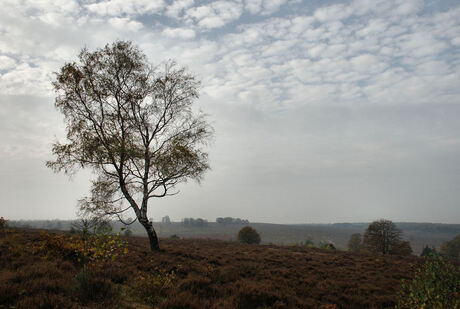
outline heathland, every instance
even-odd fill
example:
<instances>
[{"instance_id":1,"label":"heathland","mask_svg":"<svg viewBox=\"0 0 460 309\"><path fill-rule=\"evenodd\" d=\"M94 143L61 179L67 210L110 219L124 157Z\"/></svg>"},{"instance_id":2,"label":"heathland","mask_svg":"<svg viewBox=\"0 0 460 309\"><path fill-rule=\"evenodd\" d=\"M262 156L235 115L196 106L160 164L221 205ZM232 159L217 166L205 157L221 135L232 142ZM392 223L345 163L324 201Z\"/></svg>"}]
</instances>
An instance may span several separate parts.
<instances>
[{"instance_id":1,"label":"heathland","mask_svg":"<svg viewBox=\"0 0 460 309\"><path fill-rule=\"evenodd\" d=\"M246 245L229 241L197 239L161 239L161 252L151 252L146 237L126 237L110 235L91 236L83 240L80 235L61 232L46 232L35 230L8 229L0 239L0 308L249 308L392 308L396 306L402 279L411 279L414 274L414 268L422 262L422 258L358 254L349 252L294 246L262 245Z\"/></svg>"},{"instance_id":2,"label":"heathland","mask_svg":"<svg viewBox=\"0 0 460 309\"><path fill-rule=\"evenodd\" d=\"M308 240L316 244L323 242L333 244L337 249L346 250L351 235L355 233L364 233L370 223L345 223L323 224L300 224L294 225L284 224L252 223L250 225L260 233L263 244L294 245ZM184 221L167 223L155 222L154 226L160 237L167 238L174 235L180 238L211 239L230 241L236 240L237 232L247 223L237 224L220 224L216 222L197 221L201 224L184 224ZM433 247L439 249L441 244L450 240L460 233L460 224L413 223L396 222L396 226L402 231L402 238L410 242L414 254L419 255L425 246ZM58 220L22 220L20 221L10 221L10 226L45 229L70 230L72 221ZM146 236L145 230L140 224L136 223L127 228L136 236ZM123 225L118 222L112 222L113 232L122 232Z\"/></svg>"}]
</instances>

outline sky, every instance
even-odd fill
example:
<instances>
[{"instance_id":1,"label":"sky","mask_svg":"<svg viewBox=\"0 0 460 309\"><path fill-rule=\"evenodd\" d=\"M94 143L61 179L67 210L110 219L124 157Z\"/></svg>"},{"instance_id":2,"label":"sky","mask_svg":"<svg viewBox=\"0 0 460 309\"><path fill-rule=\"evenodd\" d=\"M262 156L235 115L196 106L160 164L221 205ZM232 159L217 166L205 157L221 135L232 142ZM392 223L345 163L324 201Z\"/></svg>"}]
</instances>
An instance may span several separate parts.
<instances>
[{"instance_id":1,"label":"sky","mask_svg":"<svg viewBox=\"0 0 460 309\"><path fill-rule=\"evenodd\" d=\"M172 58L193 73L203 83L195 107L204 111L215 130L213 141L208 149L211 168L200 185L190 182L178 186L179 195L150 201L149 214L155 221L168 214L176 222L185 217L204 218L214 222L216 217L240 217L255 222L290 223L367 222L382 218L395 221L460 223L460 2L444 0L352 0L348 1L276 0L2 0L0 16L0 215L10 219L75 219L77 199L88 195L90 171L81 171L71 179L46 168L45 161L52 159L51 144L66 137L63 118L54 107L54 92L51 85L55 72L67 62L74 61L82 48L95 49L117 40L132 40L155 65Z\"/></svg>"}]
</instances>

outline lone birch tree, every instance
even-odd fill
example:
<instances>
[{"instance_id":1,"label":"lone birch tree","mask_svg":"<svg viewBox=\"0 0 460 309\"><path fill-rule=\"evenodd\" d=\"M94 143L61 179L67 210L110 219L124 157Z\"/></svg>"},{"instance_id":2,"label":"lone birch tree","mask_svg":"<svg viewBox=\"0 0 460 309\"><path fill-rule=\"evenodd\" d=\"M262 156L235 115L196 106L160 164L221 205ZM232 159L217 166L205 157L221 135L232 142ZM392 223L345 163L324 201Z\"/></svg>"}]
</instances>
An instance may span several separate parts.
<instances>
[{"instance_id":1,"label":"lone birch tree","mask_svg":"<svg viewBox=\"0 0 460 309\"><path fill-rule=\"evenodd\" d=\"M190 179L200 181L209 167L207 154L204 148L212 135L212 130L203 113L193 113L191 106L198 97L199 81L185 69L170 61L157 68L149 63L146 56L132 42L118 41L93 52L82 48L77 61L65 64L56 74L56 80L52 83L56 92L55 106L64 116L67 134L65 142L54 142L52 150L56 160L45 163L55 171L72 175L80 168L90 168L96 176L92 182L91 195L79 201L81 210L99 215L117 216L123 223L129 224L137 220L142 224L148 234L151 250L159 250L158 237L147 214L150 200L177 193L175 186ZM137 216L132 222L126 222L123 218L123 213L130 210Z\"/></svg>"}]
</instances>

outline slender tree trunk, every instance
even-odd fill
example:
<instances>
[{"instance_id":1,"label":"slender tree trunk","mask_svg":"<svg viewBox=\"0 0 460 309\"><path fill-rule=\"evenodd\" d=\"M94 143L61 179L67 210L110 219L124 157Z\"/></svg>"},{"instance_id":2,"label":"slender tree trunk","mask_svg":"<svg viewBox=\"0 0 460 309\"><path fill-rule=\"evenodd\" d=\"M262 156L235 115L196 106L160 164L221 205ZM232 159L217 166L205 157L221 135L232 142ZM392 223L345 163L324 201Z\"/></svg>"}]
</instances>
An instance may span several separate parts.
<instances>
[{"instance_id":1,"label":"slender tree trunk","mask_svg":"<svg viewBox=\"0 0 460 309\"><path fill-rule=\"evenodd\" d=\"M158 238L156 233L153 227L153 224L147 219L143 220L139 220L140 222L144 227L145 228L149 238L150 245L151 251L158 251L160 250Z\"/></svg>"}]
</instances>

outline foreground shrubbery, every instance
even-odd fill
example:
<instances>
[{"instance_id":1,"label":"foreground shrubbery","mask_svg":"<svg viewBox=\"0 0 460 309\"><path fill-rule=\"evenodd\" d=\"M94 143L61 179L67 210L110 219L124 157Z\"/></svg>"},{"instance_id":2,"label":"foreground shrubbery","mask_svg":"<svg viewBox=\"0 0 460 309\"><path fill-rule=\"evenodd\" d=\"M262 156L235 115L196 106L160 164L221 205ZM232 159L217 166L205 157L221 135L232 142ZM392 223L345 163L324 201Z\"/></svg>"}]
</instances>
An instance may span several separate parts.
<instances>
[{"instance_id":1,"label":"foreground shrubbery","mask_svg":"<svg viewBox=\"0 0 460 309\"><path fill-rule=\"evenodd\" d=\"M460 308L460 267L457 267L440 257L433 256L425 257L425 263L416 270L415 277L410 281L404 281L401 288L400 297L398 308L408 308L406 309L419 308L454 309Z\"/></svg>"}]
</instances>

